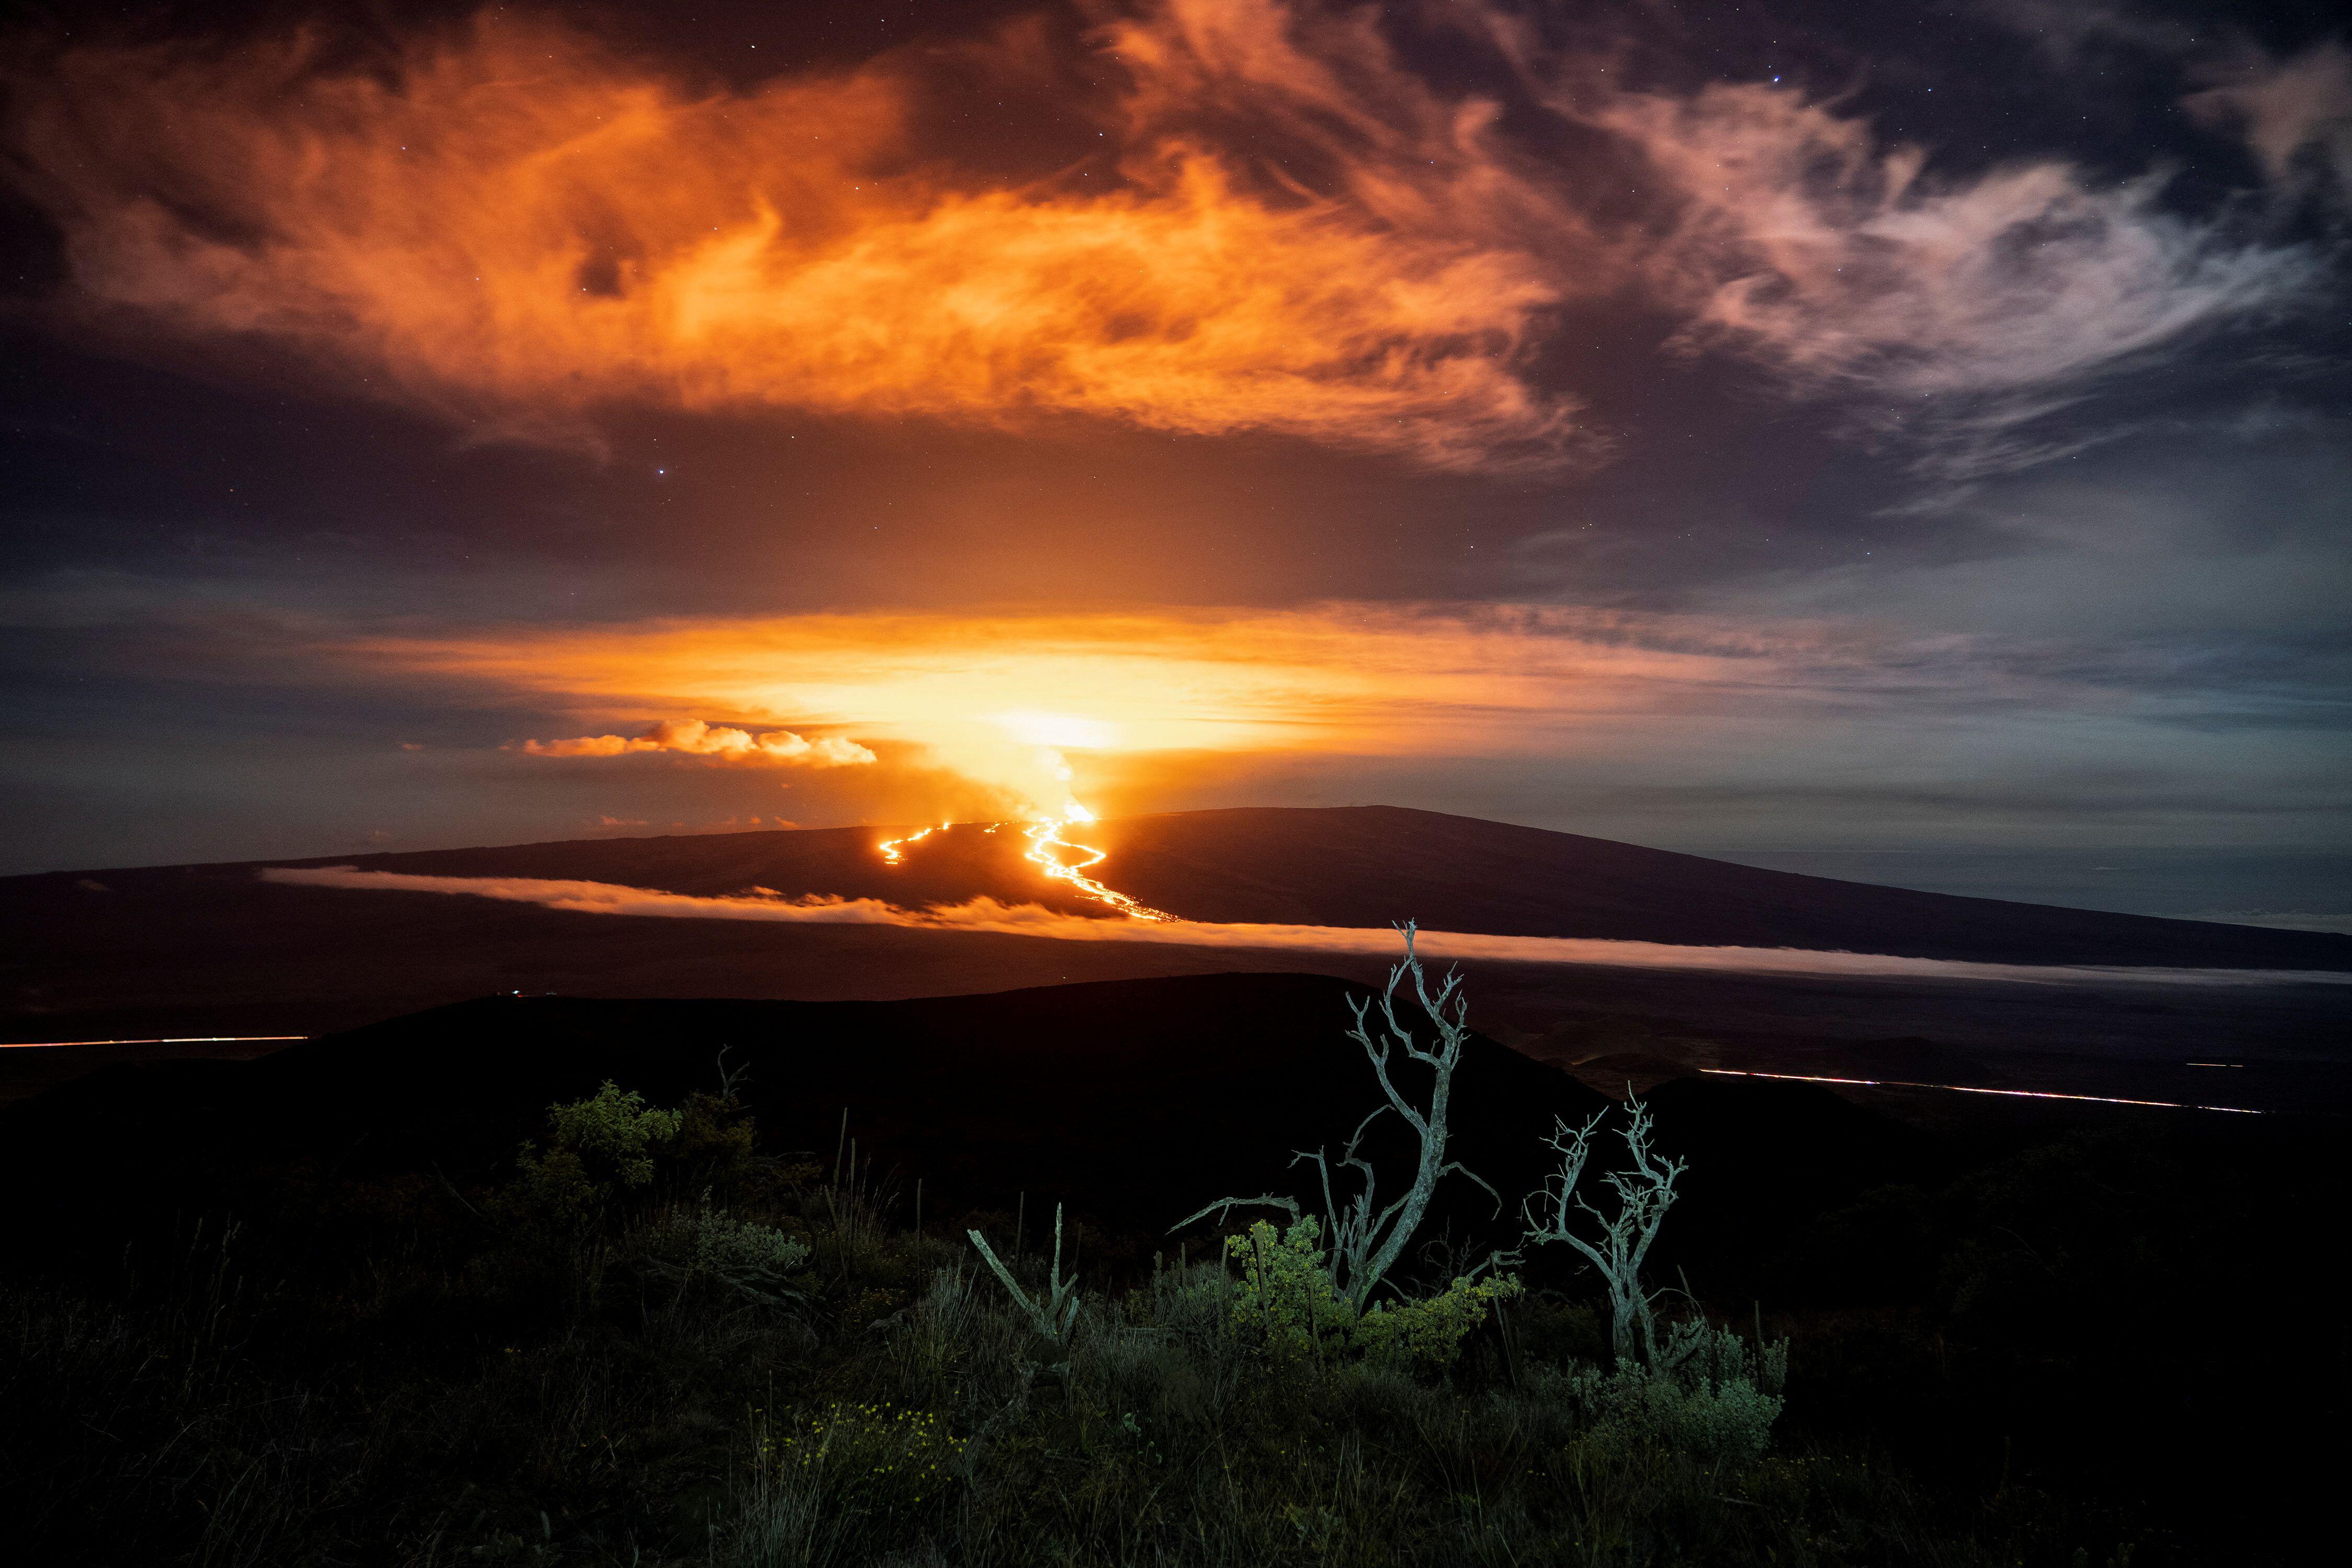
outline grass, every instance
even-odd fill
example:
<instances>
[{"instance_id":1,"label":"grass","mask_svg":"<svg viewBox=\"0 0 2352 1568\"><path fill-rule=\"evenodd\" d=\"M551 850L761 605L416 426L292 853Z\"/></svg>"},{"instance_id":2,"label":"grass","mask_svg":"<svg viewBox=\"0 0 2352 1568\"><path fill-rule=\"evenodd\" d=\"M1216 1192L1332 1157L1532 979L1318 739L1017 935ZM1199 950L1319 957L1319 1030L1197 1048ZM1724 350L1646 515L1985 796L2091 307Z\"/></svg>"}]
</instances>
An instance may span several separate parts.
<instances>
[{"instance_id":1,"label":"grass","mask_svg":"<svg viewBox=\"0 0 2352 1568\"><path fill-rule=\"evenodd\" d=\"M1696 1246L1661 1267L1716 1300L1726 1365L1768 1337L1791 1343L1787 1406L1769 1448L1711 1439L1703 1405L1612 1395L1593 1369L1608 1352L1606 1306L1564 1257L1488 1315L1449 1363L1375 1363L1362 1337L1279 1331L1320 1310L1264 1236L1234 1273L1218 1245L1069 1226L1081 1289L1068 1335L1021 1306L963 1233L972 1225L1033 1301L1051 1293L1043 1215L965 1214L919 1231L845 1138L830 1171L766 1156L730 1090L663 1111L610 1087L551 1121L547 1142L463 1191L433 1170L229 1164L194 1217L171 1221L172 1173L152 1173L153 1212L51 1229L40 1257L0 1247L0 1514L22 1559L44 1563L823 1565L2020 1564L2106 1568L2300 1561L2291 1511L2332 1483L2332 1455L2294 1434L2340 1405L2348 1370L2325 1226L2348 1195L2329 1129L2080 1135L1987 1155L1929 1185L1853 1187L1815 1210L1692 1205ZM1426 1295L1456 1272L1450 1234L1422 1253ZM139 1149L92 1152L137 1172Z\"/></svg>"},{"instance_id":2,"label":"grass","mask_svg":"<svg viewBox=\"0 0 2352 1568\"><path fill-rule=\"evenodd\" d=\"M1076 1564L1986 1563L2122 1562L2111 1545L2085 1549L2063 1508L2011 1497L2011 1518L1924 1488L1865 1447L1799 1441L1747 1466L1709 1463L1590 1420L1562 1371L1600 1338L1591 1303L1549 1297L1522 1308L1517 1376L1491 1334L1441 1377L1262 1352L1231 1331L1229 1279L1218 1265L1166 1261L1117 1292L1087 1294L1068 1351L1044 1342L964 1243L891 1226L888 1202L859 1185L753 1164L733 1182L734 1210L791 1233L809 1248L793 1300L754 1300L666 1265L692 1211L676 1182L567 1231L497 1219L497 1202L407 1180L334 1187L289 1179L288 1208L262 1229L194 1228L172 1258L140 1258L107 1289L18 1283L0 1293L0 1477L26 1562L148 1563ZM1045 1266L1032 1251L1011 1263L1034 1292Z\"/></svg>"}]
</instances>

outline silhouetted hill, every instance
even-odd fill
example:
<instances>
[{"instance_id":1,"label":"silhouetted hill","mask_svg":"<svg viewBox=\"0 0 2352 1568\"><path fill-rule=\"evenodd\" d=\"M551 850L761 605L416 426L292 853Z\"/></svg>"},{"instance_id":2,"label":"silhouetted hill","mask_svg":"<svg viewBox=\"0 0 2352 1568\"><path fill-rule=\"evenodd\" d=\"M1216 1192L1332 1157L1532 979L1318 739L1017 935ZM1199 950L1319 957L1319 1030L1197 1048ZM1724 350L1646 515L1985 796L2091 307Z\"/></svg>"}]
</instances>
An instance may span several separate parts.
<instances>
[{"instance_id":1,"label":"silhouetted hill","mask_svg":"<svg viewBox=\"0 0 2352 1568\"><path fill-rule=\"evenodd\" d=\"M1381 927L1407 915L1434 930L1696 944L1807 948L2004 963L2352 970L2352 937L2091 911L1916 891L1769 870L1608 840L1413 809L1369 806L1335 808L1243 808L1158 815L1093 825L1079 836L1112 854L1100 874L1118 889L1191 921ZM1092 913L1097 908L1042 879L1021 858L1021 837L975 825L931 836L892 868L874 849L888 830L864 828L584 841L306 860L424 874L590 879L700 895L737 893L753 887L924 904L986 895Z\"/></svg>"},{"instance_id":2,"label":"silhouetted hill","mask_svg":"<svg viewBox=\"0 0 2352 1568\"><path fill-rule=\"evenodd\" d=\"M1328 953L1106 943L897 928L584 915L467 897L265 883L247 863L0 879L0 1039L37 1040L201 1035L322 1034L501 991L582 995L882 1000L1070 983L1238 971L1304 970L1370 979L1383 963ZM1101 875L1147 902L1200 920L1375 926L1409 915L1435 929L1713 944L1816 947L2004 962L2352 971L2352 937L2170 921L1950 897L1785 874L1595 839L1417 811L1373 808L1191 812L1097 825L1085 837L1111 851ZM2342 986L2135 989L2126 976L2105 990L1484 963L1472 967L1481 1020L1522 1044L1576 1020L1624 1021L1633 1049L1666 1036L1704 1037L1741 1062L1769 1064L1825 1037L1927 1037L1959 1051L2074 1051L2170 1059L2208 1052L2305 1058L2330 1054L2342 1033ZM587 879L708 895L760 888L925 904L990 896L1088 910L1023 859L1020 834L975 825L932 835L894 868L876 852L884 829L857 829L583 841L310 860L422 874Z\"/></svg>"},{"instance_id":3,"label":"silhouetted hill","mask_svg":"<svg viewBox=\"0 0 2352 1568\"><path fill-rule=\"evenodd\" d=\"M722 1046L775 1151L810 1150L830 1167L844 1127L877 1175L923 1177L933 1213L1065 1201L1089 1217L1160 1230L1213 1197L1298 1185L1289 1152L1344 1141L1380 1097L1361 1048L1347 1038L1346 983L1307 975L1224 975L1099 984L880 1004L484 998L295 1047L253 1062L182 1061L112 1066L0 1114L0 1171L16 1190L58 1194L51 1212L110 1209L120 1218L156 1205L229 1201L249 1173L305 1163L348 1175L440 1168L461 1183L501 1170L520 1140L540 1133L549 1102L584 1097L608 1079L666 1104L717 1084ZM1554 1113L1585 1115L1604 1102L1562 1073L1480 1037L1469 1047L1454 1106L1457 1153L1499 1184L1531 1183ZM1396 1157L1407 1150L1393 1126L1367 1144ZM1399 1063L1401 1088L1427 1070Z\"/></svg>"},{"instance_id":4,"label":"silhouetted hill","mask_svg":"<svg viewBox=\"0 0 2352 1568\"><path fill-rule=\"evenodd\" d=\"M1339 1146L1381 1099L1361 1048L1345 1037L1352 985L1328 977L1255 974L1119 982L900 1002L826 1004L490 998L388 1022L244 1062L179 1061L114 1065L0 1113L0 1181L43 1200L14 1205L8 1226L37 1248L95 1236L118 1252L127 1230L240 1208L256 1190L282 1192L289 1169L351 1178L435 1171L461 1184L496 1179L553 1101L583 1097L609 1079L665 1104L717 1083L722 1045L773 1152L808 1151L830 1169L845 1123L860 1160L908 1190L919 1176L934 1219L973 1208L1011 1210L1024 1192L1034 1217L1063 1201L1097 1228L1150 1237L1213 1198L1285 1190L1312 1199L1312 1170L1290 1165L1292 1151ZM1926 1142L1819 1090L1787 1085L1711 1082L1669 1086L1659 1100L1667 1147L1706 1145L1705 1169L1690 1182L1692 1237L1753 1229L1759 1205L1808 1212L1833 1195L1920 1166ZM1561 1071L1476 1037L1455 1079L1450 1151L1504 1194L1506 1222L1553 1162L1543 1142L1559 1115L1580 1121L1607 1102ZM1409 1172L1412 1143L1391 1115L1377 1121L1364 1146L1392 1184ZM1494 1224L1494 1204L1469 1183L1452 1180L1444 1214L1468 1230ZM1399 1088L1421 1102L1427 1068L1398 1059Z\"/></svg>"}]
</instances>

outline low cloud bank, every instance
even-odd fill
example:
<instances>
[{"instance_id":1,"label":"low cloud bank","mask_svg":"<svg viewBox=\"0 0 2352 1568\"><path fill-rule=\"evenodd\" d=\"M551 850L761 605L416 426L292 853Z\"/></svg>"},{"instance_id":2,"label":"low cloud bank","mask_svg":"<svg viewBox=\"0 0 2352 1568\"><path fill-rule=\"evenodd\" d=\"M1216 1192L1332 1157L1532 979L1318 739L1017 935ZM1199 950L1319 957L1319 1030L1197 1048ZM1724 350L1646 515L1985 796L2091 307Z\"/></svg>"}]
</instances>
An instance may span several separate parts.
<instances>
[{"instance_id":1,"label":"low cloud bank","mask_svg":"<svg viewBox=\"0 0 2352 1568\"><path fill-rule=\"evenodd\" d=\"M781 730L757 733L693 719L660 721L636 737L610 734L549 741L528 740L520 748L528 754L544 756L614 756L631 753L666 752L714 757L727 761L751 761L824 767L869 764L877 761L874 752L856 742L836 736L810 741L793 731Z\"/></svg>"},{"instance_id":2,"label":"low cloud bank","mask_svg":"<svg viewBox=\"0 0 2352 1568\"><path fill-rule=\"evenodd\" d=\"M581 880L432 876L331 867L265 868L262 879L280 884L353 889L467 895L587 914L863 925L982 932L1074 941L1393 957L1399 947L1392 929L1257 923L1155 922L1069 915L1032 904L1010 905L987 898L915 910L882 900L821 895L791 898L757 889L742 896L704 897ZM1813 950L1694 946L1624 941L1424 931L1420 933L1419 950L1437 959L1695 970L1774 974L2072 984L2262 984L2286 982L2352 984L2352 974L2320 972L2006 964Z\"/></svg>"}]
</instances>

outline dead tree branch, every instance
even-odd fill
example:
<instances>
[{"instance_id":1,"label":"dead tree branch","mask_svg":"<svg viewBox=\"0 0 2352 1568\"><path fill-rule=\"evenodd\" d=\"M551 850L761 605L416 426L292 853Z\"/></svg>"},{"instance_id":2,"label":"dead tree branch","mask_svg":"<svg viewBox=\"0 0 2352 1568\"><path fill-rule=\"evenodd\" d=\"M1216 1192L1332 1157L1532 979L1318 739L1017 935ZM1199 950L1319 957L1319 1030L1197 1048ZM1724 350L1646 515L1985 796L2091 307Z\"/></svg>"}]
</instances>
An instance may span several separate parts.
<instances>
[{"instance_id":1,"label":"dead tree branch","mask_svg":"<svg viewBox=\"0 0 2352 1568\"><path fill-rule=\"evenodd\" d=\"M1674 1333L1663 1347L1658 1341L1655 1321L1656 1295L1642 1284L1641 1268L1676 1196L1675 1184L1687 1167L1685 1161L1663 1159L1651 1148L1651 1113L1638 1098L1628 1097L1629 1120L1622 1134L1631 1168L1602 1177L1615 1197L1614 1213L1605 1213L1576 1190L1591 1152L1591 1139L1608 1115L1604 1109L1577 1130L1556 1119L1556 1131L1549 1142L1563 1156L1560 1169L1521 1205L1528 1246L1563 1241L1582 1255L1602 1277L1612 1307L1612 1350L1620 1360L1638 1359L1656 1370L1672 1366L1690 1353L1685 1334ZM1579 1211L1598 1223L1599 1240L1589 1240L1576 1229Z\"/></svg>"},{"instance_id":2,"label":"dead tree branch","mask_svg":"<svg viewBox=\"0 0 2352 1568\"><path fill-rule=\"evenodd\" d=\"M1458 1173L1489 1192L1499 1213L1500 1194L1465 1166L1446 1158L1452 1078L1470 1033L1459 973L1451 971L1433 989L1415 951L1417 926L1408 920L1398 927L1406 943L1403 960L1392 967L1381 997L1376 1028L1371 1001L1349 998L1355 1026L1347 1034L1364 1049L1386 1100L1360 1122L1335 1163L1325 1149L1295 1152L1291 1164L1312 1161L1318 1173L1330 1245L1330 1267L1335 1289L1360 1311L1421 1226L1439 1181ZM1413 1176L1405 1192L1383 1206L1378 1203L1378 1172L1359 1152L1365 1133L1376 1120L1392 1112L1417 1136L1418 1152ZM1398 1088L1390 1070L1399 1056L1429 1068L1434 1076L1426 1106L1418 1106ZM1258 1198L1223 1198L1190 1216L1176 1228L1215 1212L1221 1219L1235 1205L1284 1207L1297 1220L1301 1206L1293 1199L1268 1194ZM1425 1048L1399 1010L1399 992L1409 976L1412 986L1405 1008L1418 1007L1434 1027L1435 1040ZM1344 1203L1333 1190L1334 1168L1355 1173L1359 1189Z\"/></svg>"}]
</instances>

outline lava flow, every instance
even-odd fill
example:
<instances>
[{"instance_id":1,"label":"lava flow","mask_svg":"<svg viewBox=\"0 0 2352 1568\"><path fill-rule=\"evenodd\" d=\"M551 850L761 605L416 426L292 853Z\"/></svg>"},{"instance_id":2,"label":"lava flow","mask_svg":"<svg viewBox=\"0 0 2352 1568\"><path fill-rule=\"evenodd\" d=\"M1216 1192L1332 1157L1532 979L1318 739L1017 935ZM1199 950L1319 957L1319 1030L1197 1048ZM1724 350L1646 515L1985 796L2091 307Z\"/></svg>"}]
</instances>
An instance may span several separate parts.
<instances>
[{"instance_id":1,"label":"lava flow","mask_svg":"<svg viewBox=\"0 0 2352 1568\"><path fill-rule=\"evenodd\" d=\"M1148 906L1086 874L1109 858L1105 850L1074 842L1062 836L1066 827L1096 820L1091 811L1075 802L1060 816L1043 816L1029 822L1023 830L1030 845L1024 857L1050 879L1065 883L1080 893L1133 920L1154 922L1176 921L1178 917ZM937 828L926 827L900 837L883 841L877 847L887 864L895 867L904 863L906 847L951 826L944 823ZM1079 860L1064 860L1058 852L1067 849L1090 858Z\"/></svg>"},{"instance_id":2,"label":"lava flow","mask_svg":"<svg viewBox=\"0 0 2352 1568\"><path fill-rule=\"evenodd\" d=\"M938 828L926 827L899 838L882 841L877 847L886 863L894 867L903 864L905 856L904 847L919 841L937 832L946 831L952 824L942 823Z\"/></svg>"},{"instance_id":3,"label":"lava flow","mask_svg":"<svg viewBox=\"0 0 2352 1568\"><path fill-rule=\"evenodd\" d=\"M1048 879L1066 882L1082 893L1137 921L1172 921L1178 917L1143 905L1129 896L1108 888L1085 872L1108 859L1108 851L1072 842L1061 837L1064 827L1095 820L1092 813L1074 801L1061 817L1045 816L1032 822L1024 831L1031 845L1025 858L1037 866ZM1074 864L1059 859L1053 851L1071 848L1092 858Z\"/></svg>"}]
</instances>

